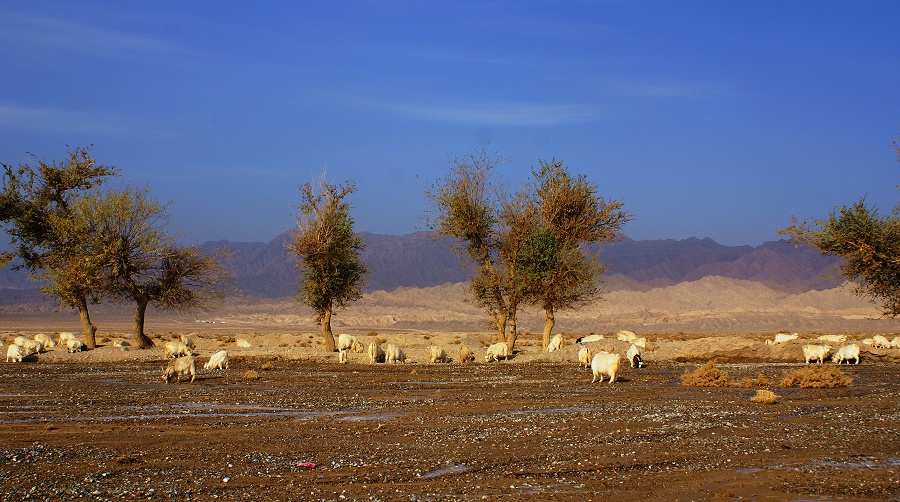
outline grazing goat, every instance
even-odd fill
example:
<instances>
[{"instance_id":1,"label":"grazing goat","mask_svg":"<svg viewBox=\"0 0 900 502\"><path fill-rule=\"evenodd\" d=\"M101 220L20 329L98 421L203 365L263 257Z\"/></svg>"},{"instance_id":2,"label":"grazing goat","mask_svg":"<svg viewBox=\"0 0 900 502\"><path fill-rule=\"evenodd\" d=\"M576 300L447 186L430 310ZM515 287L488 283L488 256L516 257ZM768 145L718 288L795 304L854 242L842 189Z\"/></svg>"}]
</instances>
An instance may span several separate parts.
<instances>
[{"instance_id":1,"label":"grazing goat","mask_svg":"<svg viewBox=\"0 0 900 502\"><path fill-rule=\"evenodd\" d=\"M196 375L195 362L195 357L190 355L184 357L178 358L171 362L164 370L162 377L164 382L171 383L174 381L180 382L182 376L190 375L191 377L190 383L193 383Z\"/></svg>"},{"instance_id":2,"label":"grazing goat","mask_svg":"<svg viewBox=\"0 0 900 502\"><path fill-rule=\"evenodd\" d=\"M547 353L553 352L560 349L563 343L563 337L561 333L560 333L552 337L547 347Z\"/></svg>"},{"instance_id":3,"label":"grazing goat","mask_svg":"<svg viewBox=\"0 0 900 502\"><path fill-rule=\"evenodd\" d=\"M84 343L80 339L76 338L68 338L65 343L66 343L67 350L69 353L80 352L84 351L86 347Z\"/></svg>"},{"instance_id":4,"label":"grazing goat","mask_svg":"<svg viewBox=\"0 0 900 502\"><path fill-rule=\"evenodd\" d=\"M430 363L449 363L450 359L442 348L438 346L432 345L430 348Z\"/></svg>"},{"instance_id":5,"label":"grazing goat","mask_svg":"<svg viewBox=\"0 0 900 502\"><path fill-rule=\"evenodd\" d=\"M772 346L778 345L778 344L797 339L799 337L798 333L787 334L783 333L779 333L775 335L774 340L766 340L765 344Z\"/></svg>"},{"instance_id":6,"label":"grazing goat","mask_svg":"<svg viewBox=\"0 0 900 502\"><path fill-rule=\"evenodd\" d=\"M632 368L641 368L644 364L642 356L640 349L636 344L632 344L629 348L626 353L626 357L629 361Z\"/></svg>"},{"instance_id":7,"label":"grazing goat","mask_svg":"<svg viewBox=\"0 0 900 502\"><path fill-rule=\"evenodd\" d=\"M579 366L583 368L589 368L593 357L591 349L587 347L581 346L578 352L578 358Z\"/></svg>"},{"instance_id":8,"label":"grazing goat","mask_svg":"<svg viewBox=\"0 0 900 502\"><path fill-rule=\"evenodd\" d=\"M386 353L385 360L386 358L386 363L392 364L399 363L406 363L406 356L403 350L399 347L389 343L386 347L385 353Z\"/></svg>"},{"instance_id":9,"label":"grazing goat","mask_svg":"<svg viewBox=\"0 0 900 502\"><path fill-rule=\"evenodd\" d=\"M181 334L180 337L180 341L186 346L190 349L193 350L195 349L195 344L192 338L188 336Z\"/></svg>"},{"instance_id":10,"label":"grazing goat","mask_svg":"<svg viewBox=\"0 0 900 502\"><path fill-rule=\"evenodd\" d=\"M17 362L21 363L23 359L22 347L16 344L12 344L8 346L6 358L6 362L10 362L11 359L13 362Z\"/></svg>"},{"instance_id":11,"label":"grazing goat","mask_svg":"<svg viewBox=\"0 0 900 502\"><path fill-rule=\"evenodd\" d=\"M804 345L802 348L806 364L809 364L811 360L816 360L818 364L822 364L824 359L830 353L831 347L827 345Z\"/></svg>"},{"instance_id":12,"label":"grazing goat","mask_svg":"<svg viewBox=\"0 0 900 502\"><path fill-rule=\"evenodd\" d=\"M242 348L248 348L252 347L252 345L247 339L241 338L236 338L235 343L237 347Z\"/></svg>"},{"instance_id":13,"label":"grazing goat","mask_svg":"<svg viewBox=\"0 0 900 502\"><path fill-rule=\"evenodd\" d=\"M892 347L892 342L888 340L885 336L881 335L876 335L872 337L873 341L872 346L874 348L878 348L887 349Z\"/></svg>"},{"instance_id":14,"label":"grazing goat","mask_svg":"<svg viewBox=\"0 0 900 502\"><path fill-rule=\"evenodd\" d=\"M73 332L59 332L58 334L57 345L61 346L61 347L66 345L66 340L73 338L77 338Z\"/></svg>"},{"instance_id":15,"label":"grazing goat","mask_svg":"<svg viewBox=\"0 0 900 502\"><path fill-rule=\"evenodd\" d=\"M56 344L51 337L43 333L39 333L34 335L33 339L41 343L44 348L55 348Z\"/></svg>"},{"instance_id":16,"label":"grazing goat","mask_svg":"<svg viewBox=\"0 0 900 502\"><path fill-rule=\"evenodd\" d=\"M593 378L591 384L599 380L602 384L604 374L610 376L609 384L613 383L616 379L619 368L619 360L620 358L618 354L612 354L605 352L601 352L593 356L591 367Z\"/></svg>"},{"instance_id":17,"label":"grazing goat","mask_svg":"<svg viewBox=\"0 0 900 502\"><path fill-rule=\"evenodd\" d=\"M822 335L818 337L818 341L824 341L834 343L843 343L847 339L846 335Z\"/></svg>"},{"instance_id":18,"label":"grazing goat","mask_svg":"<svg viewBox=\"0 0 900 502\"><path fill-rule=\"evenodd\" d=\"M636 334L634 332L626 330L619 330L616 335L618 340L627 342L631 342L637 338Z\"/></svg>"},{"instance_id":19,"label":"grazing goat","mask_svg":"<svg viewBox=\"0 0 900 502\"><path fill-rule=\"evenodd\" d=\"M347 334L340 334L337 341L337 350L351 349L357 353L363 353L364 349L362 345L355 336Z\"/></svg>"},{"instance_id":20,"label":"grazing goat","mask_svg":"<svg viewBox=\"0 0 900 502\"><path fill-rule=\"evenodd\" d=\"M604 339L604 336L599 334L593 334L585 336L576 339L576 343L578 344L594 342Z\"/></svg>"},{"instance_id":21,"label":"grazing goat","mask_svg":"<svg viewBox=\"0 0 900 502\"><path fill-rule=\"evenodd\" d=\"M504 359L508 359L510 355L509 346L504 342L498 342L489 346L486 352L485 357L486 362L498 361L502 358Z\"/></svg>"},{"instance_id":22,"label":"grazing goat","mask_svg":"<svg viewBox=\"0 0 900 502\"><path fill-rule=\"evenodd\" d=\"M640 337L633 340L632 339L632 344L637 346L641 348L646 348L647 341L645 337Z\"/></svg>"},{"instance_id":23,"label":"grazing goat","mask_svg":"<svg viewBox=\"0 0 900 502\"><path fill-rule=\"evenodd\" d=\"M345 348L341 348L343 349L339 349L338 353L339 357L339 363L343 364L347 364L349 361L349 349Z\"/></svg>"},{"instance_id":24,"label":"grazing goat","mask_svg":"<svg viewBox=\"0 0 900 502\"><path fill-rule=\"evenodd\" d=\"M204 366L204 369L210 370L211 369L228 370L228 354L226 350L220 350L212 355L209 360Z\"/></svg>"},{"instance_id":25,"label":"grazing goat","mask_svg":"<svg viewBox=\"0 0 900 502\"><path fill-rule=\"evenodd\" d=\"M855 360L854 364L858 364L860 357L860 349L858 345L854 344L840 347L832 356L832 362L839 364L841 364L846 361L849 365L849 360Z\"/></svg>"},{"instance_id":26,"label":"grazing goat","mask_svg":"<svg viewBox=\"0 0 900 502\"><path fill-rule=\"evenodd\" d=\"M18 340L22 337L16 337L16 344L22 348L22 353L23 357L39 353L43 351L43 345L39 342L35 340L26 339Z\"/></svg>"},{"instance_id":27,"label":"grazing goat","mask_svg":"<svg viewBox=\"0 0 900 502\"><path fill-rule=\"evenodd\" d=\"M171 357L176 358L184 356L193 356L193 352L182 342L173 340L165 343L164 350L164 357L167 358Z\"/></svg>"},{"instance_id":28,"label":"grazing goat","mask_svg":"<svg viewBox=\"0 0 900 502\"><path fill-rule=\"evenodd\" d=\"M475 356L467 346L463 345L460 348L459 359L460 363L467 363L475 361Z\"/></svg>"},{"instance_id":29,"label":"grazing goat","mask_svg":"<svg viewBox=\"0 0 900 502\"><path fill-rule=\"evenodd\" d=\"M368 352L371 364L381 363L385 363L386 354L379 344L372 342L368 347Z\"/></svg>"}]
</instances>

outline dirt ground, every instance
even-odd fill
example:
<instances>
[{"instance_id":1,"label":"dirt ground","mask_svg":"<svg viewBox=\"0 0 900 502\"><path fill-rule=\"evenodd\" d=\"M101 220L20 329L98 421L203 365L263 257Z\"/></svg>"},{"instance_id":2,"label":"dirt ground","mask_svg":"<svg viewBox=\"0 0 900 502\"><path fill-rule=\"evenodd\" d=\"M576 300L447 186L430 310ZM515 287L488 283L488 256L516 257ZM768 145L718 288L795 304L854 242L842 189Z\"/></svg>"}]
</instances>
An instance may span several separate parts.
<instances>
[{"instance_id":1,"label":"dirt ground","mask_svg":"<svg viewBox=\"0 0 900 502\"><path fill-rule=\"evenodd\" d=\"M247 334L254 347L237 349L234 335L211 330L192 333L198 345L198 380L166 385L161 379L162 349L121 351L111 345L116 335L101 336L102 347L79 355L57 348L23 362L0 364L0 500L739 500L900 500L900 370L895 349L865 350L860 364L841 367L854 382L838 389L779 388L782 372L799 367L798 344L772 349L758 336L683 335L650 337L646 369L624 368L618 382L591 384L590 371L577 366L573 339L558 354L541 354L537 336L524 336L513 360L487 364L481 359L488 336L468 333L384 333L377 336L406 347L415 364L370 366L365 355L352 353L350 365L338 365L336 355L323 353L317 335ZM750 402L757 389L683 387L679 377L712 357L736 379L766 377L780 400L768 405ZM428 345L441 344L452 357L465 344L480 358L475 364L427 364ZM219 348L228 348L232 363L226 371L202 370L202 363ZM605 340L595 346L618 352L623 342ZM0 334L7 343L17 330ZM364 344L376 337L359 333ZM158 342L176 334L155 335Z\"/></svg>"}]
</instances>

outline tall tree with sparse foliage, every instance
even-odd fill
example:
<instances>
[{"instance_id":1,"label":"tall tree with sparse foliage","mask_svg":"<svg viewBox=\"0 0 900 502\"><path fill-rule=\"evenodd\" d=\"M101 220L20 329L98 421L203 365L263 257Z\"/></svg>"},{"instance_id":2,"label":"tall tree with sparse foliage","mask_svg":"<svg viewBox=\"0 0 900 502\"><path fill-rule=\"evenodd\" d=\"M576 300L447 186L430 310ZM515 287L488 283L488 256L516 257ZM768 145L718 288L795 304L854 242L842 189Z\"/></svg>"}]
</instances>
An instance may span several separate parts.
<instances>
[{"instance_id":1,"label":"tall tree with sparse foliage","mask_svg":"<svg viewBox=\"0 0 900 502\"><path fill-rule=\"evenodd\" d=\"M61 305L78 309L86 345L93 348L96 329L90 319L88 304L97 301L101 292L97 279L104 262L103 257L86 255L86 242L88 235L79 233L77 225L70 221L73 201L79 196L102 184L107 178L117 175L117 168L100 164L90 156L90 148L77 148L69 151L66 160L49 162L37 160L35 164L23 164L17 167L2 163L4 174L2 190L0 194L0 222L11 239L14 250L0 254L0 266L8 265L14 259L22 260L13 267L27 271L32 278L51 281L41 289L57 299Z\"/></svg>"},{"instance_id":2,"label":"tall tree with sparse foliage","mask_svg":"<svg viewBox=\"0 0 900 502\"><path fill-rule=\"evenodd\" d=\"M232 277L223 269L222 262L227 259L227 252L206 253L195 246L183 247L176 242L176 236L168 232L167 206L152 198L147 189L127 188L123 190L113 190L80 199L75 204L72 220L85 229L90 236L90 245L96 256L104 256L106 261L102 276L102 289L107 296L116 301L135 302L133 332L134 342L139 349L153 346L153 341L144 332L147 308L151 305L162 310L189 311L199 309L205 310L218 305L231 290Z\"/></svg>"},{"instance_id":3,"label":"tall tree with sparse foliage","mask_svg":"<svg viewBox=\"0 0 900 502\"><path fill-rule=\"evenodd\" d=\"M299 186L301 194L301 204L295 207L298 211L296 218L297 228L293 233L289 250L299 258L298 267L301 272L301 285L296 299L312 308L321 327L326 350L332 353L335 349L335 342L331 327L331 319L336 309L361 298L368 272L359 255L364 248L362 238L353 231L354 221L350 215L351 205L343 200L350 194L356 192L356 187L352 182L342 185L328 182L323 175L318 184L306 183Z\"/></svg>"},{"instance_id":4,"label":"tall tree with sparse foliage","mask_svg":"<svg viewBox=\"0 0 900 502\"><path fill-rule=\"evenodd\" d=\"M792 242L818 249L822 254L841 257L843 262L839 269L844 279L857 283L853 290L856 295L868 297L881 308L883 316L893 318L900 314L900 204L888 215L880 215L876 207L867 205L864 197L853 205L836 208L826 219L814 219L812 224L792 218L792 225L778 233L788 236ZM893 146L900 161L900 143L895 139Z\"/></svg>"},{"instance_id":5,"label":"tall tree with sparse foliage","mask_svg":"<svg viewBox=\"0 0 900 502\"><path fill-rule=\"evenodd\" d=\"M597 194L597 185L590 183L584 175L573 176L562 162L554 159L549 163L540 160L539 169L533 171L535 182L534 192L537 211L537 222L527 240L521 261L522 275L529 288L531 302L545 311L546 318L543 333L543 350L547 350L555 320L555 311L575 308L596 300L601 293L597 283L605 269L599 262L599 257L586 254L590 245L603 245L619 239L622 226L632 218L623 208L622 201L610 201Z\"/></svg>"}]
</instances>

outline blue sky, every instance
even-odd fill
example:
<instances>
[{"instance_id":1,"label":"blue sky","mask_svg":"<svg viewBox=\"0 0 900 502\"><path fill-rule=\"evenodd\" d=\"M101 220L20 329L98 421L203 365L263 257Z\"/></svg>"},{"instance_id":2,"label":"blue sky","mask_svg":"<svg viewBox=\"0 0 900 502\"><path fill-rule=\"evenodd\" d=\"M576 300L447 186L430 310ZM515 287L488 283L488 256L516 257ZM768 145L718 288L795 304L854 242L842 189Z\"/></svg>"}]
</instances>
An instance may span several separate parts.
<instances>
[{"instance_id":1,"label":"blue sky","mask_svg":"<svg viewBox=\"0 0 900 502\"><path fill-rule=\"evenodd\" d=\"M28 152L47 159L63 158L67 146L92 145L95 158L120 168L125 182L146 185L160 200L171 200L173 230L187 233L189 240L267 241L293 226L293 206L299 203L298 184L316 179L325 167L331 181L355 180L360 191L351 197L357 230L398 235L423 229L424 189L449 171L449 157L483 147L511 159L498 173L514 184L525 181L538 160L563 159L572 172L586 174L605 198L621 200L634 216L624 233L634 239L709 237L726 244L756 244L779 238L774 232L790 224L790 216L818 217L864 196L886 213L900 200L900 165L890 143L900 132L900 1L833 2L513 1L443 2L413 1L244 2L196 1L38 1L0 3L0 163L28 162Z\"/></svg>"}]
</instances>

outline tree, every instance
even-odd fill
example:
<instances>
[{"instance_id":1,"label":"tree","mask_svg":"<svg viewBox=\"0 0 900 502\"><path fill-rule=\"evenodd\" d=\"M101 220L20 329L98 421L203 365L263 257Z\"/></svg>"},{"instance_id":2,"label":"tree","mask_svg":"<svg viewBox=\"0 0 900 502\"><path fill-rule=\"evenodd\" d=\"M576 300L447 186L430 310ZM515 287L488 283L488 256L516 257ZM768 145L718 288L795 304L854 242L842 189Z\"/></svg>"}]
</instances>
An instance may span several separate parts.
<instances>
[{"instance_id":1,"label":"tree","mask_svg":"<svg viewBox=\"0 0 900 502\"><path fill-rule=\"evenodd\" d=\"M526 241L521 259L522 278L528 286L530 301L544 310L546 319L543 334L543 347L546 352L555 322L555 310L576 308L596 299L601 294L596 282L605 270L597 256L590 257L586 253L589 245L605 244L619 239L622 226L631 219L631 215L622 209L623 203L619 201L608 201L597 194L597 185L589 183L584 175L572 176L562 162L554 159L549 163L540 160L539 169L533 171L535 182L535 205L538 209L537 221Z\"/></svg>"},{"instance_id":2,"label":"tree","mask_svg":"<svg viewBox=\"0 0 900 502\"><path fill-rule=\"evenodd\" d=\"M515 271L508 266L510 257L517 256L513 239L517 239L524 233L514 227L517 222L528 222L527 211L520 198L507 196L503 187L493 180L493 169L507 159L489 155L484 149L461 157L451 157L451 173L424 193L433 206L433 216L427 224L440 236L453 239L461 244L453 247L461 257L464 266L473 266L477 269L470 285L474 303L485 310L493 319L498 341L507 341L506 333L509 320L513 320L513 331L520 298L515 287Z\"/></svg>"},{"instance_id":3,"label":"tree","mask_svg":"<svg viewBox=\"0 0 900 502\"><path fill-rule=\"evenodd\" d=\"M826 220L814 219L812 225L793 217L791 226L777 233L789 236L790 242L815 248L823 254L841 257L845 261L839 268L841 274L846 280L858 283L852 291L858 296L867 296L882 309L882 316L893 318L900 314L900 203L895 207L889 216L880 216L876 207L868 207L864 197L851 206L841 206L830 213ZM894 139L892 145L900 162L900 143Z\"/></svg>"},{"instance_id":4,"label":"tree","mask_svg":"<svg viewBox=\"0 0 900 502\"><path fill-rule=\"evenodd\" d=\"M226 251L208 255L195 246L185 247L176 244L176 236L168 232L167 207L150 196L147 189L126 188L120 191L113 190L80 198L76 201L71 220L89 236L87 254L96 257L103 264L101 272L102 291L115 301L133 301L135 305L133 332L134 342L139 349L153 346L153 342L144 332L146 309L151 305L163 310L185 311L210 308L222 301L230 290L231 278L220 265L227 257Z\"/></svg>"},{"instance_id":5,"label":"tree","mask_svg":"<svg viewBox=\"0 0 900 502\"><path fill-rule=\"evenodd\" d=\"M299 186L301 194L301 204L295 207L299 212L296 217L297 229L293 233L289 250L299 258L298 267L301 271L301 286L296 298L315 312L317 321L321 327L326 350L332 353L336 348L331 326L331 318L336 308L342 308L348 303L360 299L368 272L359 255L364 248L362 238L353 231L354 220L350 216L351 206L343 200L357 189L351 181L346 185L333 184L325 180L324 175L318 184L306 183Z\"/></svg>"},{"instance_id":6,"label":"tree","mask_svg":"<svg viewBox=\"0 0 900 502\"><path fill-rule=\"evenodd\" d=\"M844 261L839 269L842 276L849 281L858 282L853 290L856 295L870 297L874 303L880 304L883 316L894 318L900 313L900 204L887 216L879 216L877 208L867 206L864 198L850 206L837 207L825 220L814 219L813 225L792 218L793 224L779 233L790 237L791 242L816 248L826 255L840 256Z\"/></svg>"},{"instance_id":7,"label":"tree","mask_svg":"<svg viewBox=\"0 0 900 502\"><path fill-rule=\"evenodd\" d=\"M14 250L0 254L0 266L5 266L17 257L22 261L13 267L26 270L32 278L51 280L51 285L43 288L45 292L57 298L62 305L78 309L87 346L93 347L96 328L89 318L88 303L97 301L99 293L95 279L97 267L102 266L96 258L84 255L84 234L78 234L75 227L69 221L72 201L78 196L102 184L108 177L118 175L115 167L100 165L90 156L89 148L77 148L68 152L68 159L52 162L36 161L36 165L22 164L16 168L3 163L4 175L0 204L0 220L11 240Z\"/></svg>"}]
</instances>

